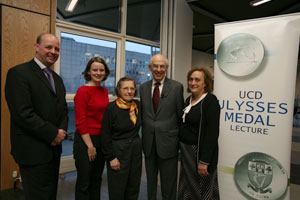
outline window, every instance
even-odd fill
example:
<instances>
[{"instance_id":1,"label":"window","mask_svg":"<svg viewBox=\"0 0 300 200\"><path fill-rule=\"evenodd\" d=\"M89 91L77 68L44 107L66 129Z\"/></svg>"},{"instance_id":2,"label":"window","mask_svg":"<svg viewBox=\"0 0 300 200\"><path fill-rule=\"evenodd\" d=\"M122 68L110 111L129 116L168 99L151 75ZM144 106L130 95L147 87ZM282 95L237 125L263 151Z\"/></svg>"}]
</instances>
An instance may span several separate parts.
<instances>
[{"instance_id":1,"label":"window","mask_svg":"<svg viewBox=\"0 0 300 200\"><path fill-rule=\"evenodd\" d=\"M125 48L126 52L125 53L125 57L127 61L131 61L125 63L125 75L134 79L136 83L137 87L137 91L139 92L139 88L141 84L147 81L152 79L152 75L148 67L149 62L151 57L156 54L160 53L160 49L157 47L152 46L129 41L126 41Z\"/></svg>"},{"instance_id":2,"label":"window","mask_svg":"<svg viewBox=\"0 0 300 200\"><path fill-rule=\"evenodd\" d=\"M160 23L161 5L161 1L159 0L127 0L127 25L126 29L127 31L127 35L145 39L152 41L159 42L160 40Z\"/></svg>"},{"instance_id":3,"label":"window","mask_svg":"<svg viewBox=\"0 0 300 200\"><path fill-rule=\"evenodd\" d=\"M103 40L72 34L61 32L61 40L60 69L60 74L63 80L68 94L75 94L78 88L86 83L85 79L83 77L82 73L85 69L86 65L91 58L98 56L104 59L108 65L111 72L107 80L102 83L102 86L106 87L111 95L114 91L115 83L115 73L116 65L115 61L116 53L116 42L114 42Z\"/></svg>"},{"instance_id":4,"label":"window","mask_svg":"<svg viewBox=\"0 0 300 200\"><path fill-rule=\"evenodd\" d=\"M57 18L63 20L79 24L106 30L121 33L121 10L122 0L108 0L104 1L98 0L94 1L86 0L80 0L73 11L74 12L68 12L64 10L69 1L58 0L57 3Z\"/></svg>"},{"instance_id":5,"label":"window","mask_svg":"<svg viewBox=\"0 0 300 200\"><path fill-rule=\"evenodd\" d=\"M67 129L68 137L63 142L62 148L63 148L62 152L62 156L68 156L73 155L73 144L75 129L76 129L75 124L75 115L74 102L68 102L68 110L69 108L68 114L69 118L68 125L68 131Z\"/></svg>"},{"instance_id":6,"label":"window","mask_svg":"<svg viewBox=\"0 0 300 200\"><path fill-rule=\"evenodd\" d=\"M116 84L119 79L124 76L128 76L134 78L136 82L138 91L141 84L146 81L152 78L151 72L149 71L148 66L151 56L160 52L160 8L161 0L124 0L123 4L127 3L127 13L125 8L121 8L122 0L111 0L107 1L80 1L72 14L64 11L65 6L63 1L58 1L56 29L56 35L60 38L61 48L60 61L55 63L55 71L60 74L64 82L67 92L67 99L69 111L68 139L63 142L63 150L61 168L68 168L68 170L74 170L73 149L73 140L76 127L75 126L74 96L78 88L86 83L82 75L88 61L93 57L98 56L104 59L110 68L111 72L107 80L100 84L108 89L110 101L116 98L113 93Z\"/></svg>"}]
</instances>

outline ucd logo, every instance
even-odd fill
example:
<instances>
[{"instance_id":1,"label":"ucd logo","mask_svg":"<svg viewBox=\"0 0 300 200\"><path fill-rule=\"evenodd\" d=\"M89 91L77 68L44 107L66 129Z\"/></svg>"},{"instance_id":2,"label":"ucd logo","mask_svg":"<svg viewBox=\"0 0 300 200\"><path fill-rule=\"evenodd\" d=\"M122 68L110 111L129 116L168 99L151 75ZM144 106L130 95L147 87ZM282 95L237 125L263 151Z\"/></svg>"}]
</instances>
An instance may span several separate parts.
<instances>
[{"instance_id":1,"label":"ucd logo","mask_svg":"<svg viewBox=\"0 0 300 200\"><path fill-rule=\"evenodd\" d=\"M285 195L288 184L288 178L286 170L283 167L276 159L271 156L264 153L258 152L253 152L245 155L240 158L237 162L234 169L234 178L236 185L242 194L248 199L253 199L262 200L266 199L273 200L281 198Z\"/></svg>"},{"instance_id":2,"label":"ucd logo","mask_svg":"<svg viewBox=\"0 0 300 200\"><path fill-rule=\"evenodd\" d=\"M248 164L248 177L250 181L250 182L248 185L253 191L261 193L268 193L266 192L272 193L272 189L270 188L265 189L271 184L272 180L273 174L272 166L265 162L265 161L253 159L253 161L249 161Z\"/></svg>"}]
</instances>

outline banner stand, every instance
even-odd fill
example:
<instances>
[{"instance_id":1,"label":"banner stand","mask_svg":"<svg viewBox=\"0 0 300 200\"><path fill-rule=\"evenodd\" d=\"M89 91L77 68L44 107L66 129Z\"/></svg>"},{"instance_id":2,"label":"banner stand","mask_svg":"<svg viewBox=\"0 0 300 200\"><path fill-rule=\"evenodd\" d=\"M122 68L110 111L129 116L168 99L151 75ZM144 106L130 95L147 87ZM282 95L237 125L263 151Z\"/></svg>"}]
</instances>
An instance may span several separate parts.
<instances>
[{"instance_id":1,"label":"banner stand","mask_svg":"<svg viewBox=\"0 0 300 200\"><path fill-rule=\"evenodd\" d=\"M215 25L215 48L214 93L218 97L221 108L220 125L220 134L219 143L220 147L218 172L220 193L220 198L225 200L232 199L236 200L249 199L267 200L280 199L289 199L289 186L293 112L300 32L300 13L235 22Z\"/></svg>"}]
</instances>

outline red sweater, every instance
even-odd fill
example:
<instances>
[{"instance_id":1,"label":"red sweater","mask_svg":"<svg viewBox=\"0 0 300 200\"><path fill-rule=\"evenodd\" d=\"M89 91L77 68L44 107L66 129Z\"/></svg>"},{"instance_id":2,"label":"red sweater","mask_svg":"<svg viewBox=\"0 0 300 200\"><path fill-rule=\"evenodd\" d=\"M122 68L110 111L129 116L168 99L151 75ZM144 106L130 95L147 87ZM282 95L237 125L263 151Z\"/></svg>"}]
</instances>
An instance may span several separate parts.
<instances>
[{"instance_id":1,"label":"red sweater","mask_svg":"<svg viewBox=\"0 0 300 200\"><path fill-rule=\"evenodd\" d=\"M109 102L108 96L108 92L106 88L99 86L82 86L78 89L74 98L75 112L76 129L76 133L78 133L81 135L88 133L91 135L101 135L102 124L101 124L105 109Z\"/></svg>"}]
</instances>

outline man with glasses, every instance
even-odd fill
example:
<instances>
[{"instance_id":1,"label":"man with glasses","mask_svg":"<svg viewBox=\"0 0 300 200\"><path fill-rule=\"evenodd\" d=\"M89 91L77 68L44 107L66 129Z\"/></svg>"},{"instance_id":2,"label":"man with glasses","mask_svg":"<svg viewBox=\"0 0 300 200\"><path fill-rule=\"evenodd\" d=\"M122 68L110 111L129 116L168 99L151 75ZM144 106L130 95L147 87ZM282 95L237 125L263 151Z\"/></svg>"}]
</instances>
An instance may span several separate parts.
<instances>
[{"instance_id":1,"label":"man with glasses","mask_svg":"<svg viewBox=\"0 0 300 200\"><path fill-rule=\"evenodd\" d=\"M181 121L183 106L183 85L176 81L167 78L166 73L168 69L168 61L162 54L155 54L150 61L149 68L153 75L153 79L141 85L140 90L140 94L142 109L142 139L145 158L147 181L148 200L155 200L157 196L157 189L158 171L160 174L161 189L163 200L176 200L177 177L178 157L179 125Z\"/></svg>"}]
</instances>

